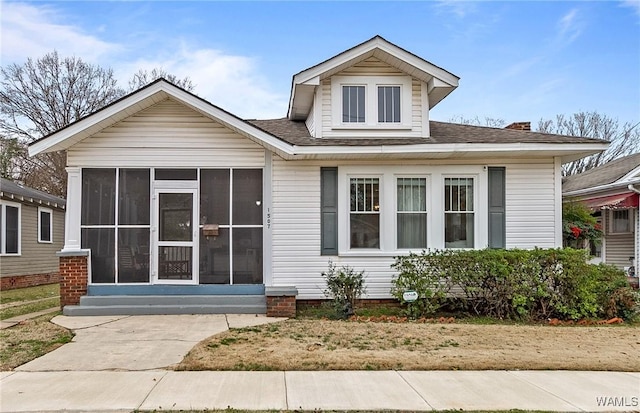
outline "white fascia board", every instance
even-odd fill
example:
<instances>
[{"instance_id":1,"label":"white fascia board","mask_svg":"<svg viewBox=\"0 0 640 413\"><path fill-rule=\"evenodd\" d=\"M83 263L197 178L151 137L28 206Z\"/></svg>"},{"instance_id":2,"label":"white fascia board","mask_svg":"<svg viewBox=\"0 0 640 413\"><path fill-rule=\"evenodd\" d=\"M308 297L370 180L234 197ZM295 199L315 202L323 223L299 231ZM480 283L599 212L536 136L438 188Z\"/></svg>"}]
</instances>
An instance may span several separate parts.
<instances>
[{"instance_id":1,"label":"white fascia board","mask_svg":"<svg viewBox=\"0 0 640 413\"><path fill-rule=\"evenodd\" d=\"M587 195L614 189L621 188L625 188L629 185L640 185L640 178L623 182L617 181L613 183L598 186L577 190L567 192L563 192L563 197L569 197Z\"/></svg>"},{"instance_id":2,"label":"white fascia board","mask_svg":"<svg viewBox=\"0 0 640 413\"><path fill-rule=\"evenodd\" d=\"M375 38L367 42L362 44L352 49L342 53L319 65L301 72L294 76L294 85L304 83L316 77L320 78L322 74L336 67L358 58L360 56L370 52L375 49L379 49L391 55L424 72L428 73L453 87L457 87L459 79L458 77L392 44L387 42L380 38Z\"/></svg>"},{"instance_id":3,"label":"white fascia board","mask_svg":"<svg viewBox=\"0 0 640 413\"><path fill-rule=\"evenodd\" d=\"M114 116L125 112L127 118L143 108L132 109L138 104L154 95L164 93L203 114L239 132L275 152L289 154L293 152L293 146L216 107L209 103L165 82L158 82L118 102L95 113L44 139L33 144L29 148L29 155L33 156L45 152L54 147L58 150L65 149L73 145L64 145L65 141L84 132L90 128L100 124L100 130L110 126L116 122L108 120Z\"/></svg>"},{"instance_id":4,"label":"white fascia board","mask_svg":"<svg viewBox=\"0 0 640 413\"><path fill-rule=\"evenodd\" d=\"M560 156L586 152L598 153L606 149L606 144L539 144L533 143L487 144L460 143L462 144L433 144L399 145L359 146L295 146L294 156L315 155L379 155L386 154L409 155L449 154L453 156L464 153L473 153L484 154L488 153L518 155L524 153L531 154L540 153L546 156Z\"/></svg>"},{"instance_id":5,"label":"white fascia board","mask_svg":"<svg viewBox=\"0 0 640 413\"><path fill-rule=\"evenodd\" d=\"M639 166L635 168L618 180L618 182L625 182L630 183L627 181L632 181L639 177L640 177L640 166Z\"/></svg>"}]
</instances>

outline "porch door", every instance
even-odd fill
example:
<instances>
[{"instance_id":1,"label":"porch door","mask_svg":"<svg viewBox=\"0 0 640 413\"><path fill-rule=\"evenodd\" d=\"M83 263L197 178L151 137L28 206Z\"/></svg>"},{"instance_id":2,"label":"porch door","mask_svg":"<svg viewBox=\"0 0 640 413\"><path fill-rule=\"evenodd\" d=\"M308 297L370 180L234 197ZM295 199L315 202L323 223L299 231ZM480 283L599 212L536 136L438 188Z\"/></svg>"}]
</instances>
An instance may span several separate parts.
<instances>
[{"instance_id":1,"label":"porch door","mask_svg":"<svg viewBox=\"0 0 640 413\"><path fill-rule=\"evenodd\" d=\"M197 196L198 192L197 188L155 188L154 193L154 224L153 239L154 243L153 266L154 282L158 284L198 284L198 239L199 228L198 223Z\"/></svg>"}]
</instances>

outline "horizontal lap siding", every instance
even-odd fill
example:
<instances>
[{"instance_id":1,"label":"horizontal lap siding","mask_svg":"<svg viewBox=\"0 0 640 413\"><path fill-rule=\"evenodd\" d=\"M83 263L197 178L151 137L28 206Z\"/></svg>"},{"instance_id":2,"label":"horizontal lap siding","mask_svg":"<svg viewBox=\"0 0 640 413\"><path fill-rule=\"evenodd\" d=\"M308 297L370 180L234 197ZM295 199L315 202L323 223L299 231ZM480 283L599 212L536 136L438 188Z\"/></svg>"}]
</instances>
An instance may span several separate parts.
<instances>
[{"instance_id":1,"label":"horizontal lap siding","mask_svg":"<svg viewBox=\"0 0 640 413\"><path fill-rule=\"evenodd\" d=\"M606 263L613 265L622 269L622 268L630 266L629 258L634 256L634 234L630 233L625 234L607 234L605 244L606 251L605 252L605 259Z\"/></svg>"},{"instance_id":2,"label":"horizontal lap siding","mask_svg":"<svg viewBox=\"0 0 640 413\"><path fill-rule=\"evenodd\" d=\"M555 200L554 177L554 167L553 160L547 162L506 164L506 248L515 248L530 249L535 247L546 248L555 248L555 221L554 206Z\"/></svg>"},{"instance_id":3,"label":"horizontal lap siding","mask_svg":"<svg viewBox=\"0 0 640 413\"><path fill-rule=\"evenodd\" d=\"M172 100L165 100L126 119L104 130L72 147L68 153L68 163L73 166L120 167L145 167L161 166L182 167L186 166L215 167L245 166L250 167L262 167L264 163L264 149L259 145L195 111Z\"/></svg>"},{"instance_id":4,"label":"horizontal lap siding","mask_svg":"<svg viewBox=\"0 0 640 413\"><path fill-rule=\"evenodd\" d=\"M53 273L58 272L58 258L55 253L63 248L64 241L64 211L53 210L53 243L38 243L38 207L23 204L21 208L21 256L4 256L0 257L0 275L8 276Z\"/></svg>"},{"instance_id":5,"label":"horizontal lap siding","mask_svg":"<svg viewBox=\"0 0 640 413\"><path fill-rule=\"evenodd\" d=\"M273 164L273 285L293 285L298 287L298 299L318 299L325 298L322 292L326 285L320 273L327 270L329 259L339 266L348 265L357 270L366 269L367 298L388 298L392 273L390 266L394 259L390 257L344 258L320 255L320 166L300 163L288 163L278 159Z\"/></svg>"}]
</instances>

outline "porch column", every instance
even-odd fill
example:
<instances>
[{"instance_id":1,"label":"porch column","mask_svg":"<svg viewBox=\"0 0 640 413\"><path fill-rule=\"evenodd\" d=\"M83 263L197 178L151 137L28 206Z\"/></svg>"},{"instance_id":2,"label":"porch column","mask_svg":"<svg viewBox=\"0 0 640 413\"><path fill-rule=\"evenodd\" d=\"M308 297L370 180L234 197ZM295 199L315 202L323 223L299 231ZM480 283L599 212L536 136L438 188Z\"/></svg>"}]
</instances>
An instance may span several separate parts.
<instances>
[{"instance_id":1,"label":"porch column","mask_svg":"<svg viewBox=\"0 0 640 413\"><path fill-rule=\"evenodd\" d=\"M80 227L81 223L81 209L82 191L81 168L77 167L67 167L67 194L65 220L65 243L62 252L77 251L81 250L81 231Z\"/></svg>"},{"instance_id":2,"label":"porch column","mask_svg":"<svg viewBox=\"0 0 640 413\"><path fill-rule=\"evenodd\" d=\"M81 208L82 192L81 167L66 167L68 176L67 187L67 197L65 217L65 243L62 250L57 253L59 260L60 286L60 300L61 308L67 305L75 305L79 304L80 297L87 294L87 289L90 265L90 250L82 250L81 245Z\"/></svg>"}]
</instances>

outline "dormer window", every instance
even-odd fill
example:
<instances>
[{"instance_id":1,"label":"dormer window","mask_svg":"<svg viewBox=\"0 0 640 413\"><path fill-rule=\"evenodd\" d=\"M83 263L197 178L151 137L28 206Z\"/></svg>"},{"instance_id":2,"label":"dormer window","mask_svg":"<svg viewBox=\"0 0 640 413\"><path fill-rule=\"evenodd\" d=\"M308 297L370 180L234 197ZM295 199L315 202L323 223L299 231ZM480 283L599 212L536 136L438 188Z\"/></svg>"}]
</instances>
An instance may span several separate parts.
<instances>
[{"instance_id":1,"label":"dormer window","mask_svg":"<svg viewBox=\"0 0 640 413\"><path fill-rule=\"evenodd\" d=\"M400 123L401 115L401 107L400 96L401 86L378 86L378 123Z\"/></svg>"},{"instance_id":2,"label":"dormer window","mask_svg":"<svg viewBox=\"0 0 640 413\"><path fill-rule=\"evenodd\" d=\"M365 93L365 86L342 86L342 99L343 103L342 108L342 122L347 123L365 123L365 108L366 104Z\"/></svg>"},{"instance_id":3,"label":"dormer window","mask_svg":"<svg viewBox=\"0 0 640 413\"><path fill-rule=\"evenodd\" d=\"M335 76L331 78L332 84L332 129L411 129L411 100L412 96L411 80L410 76Z\"/></svg>"}]
</instances>

